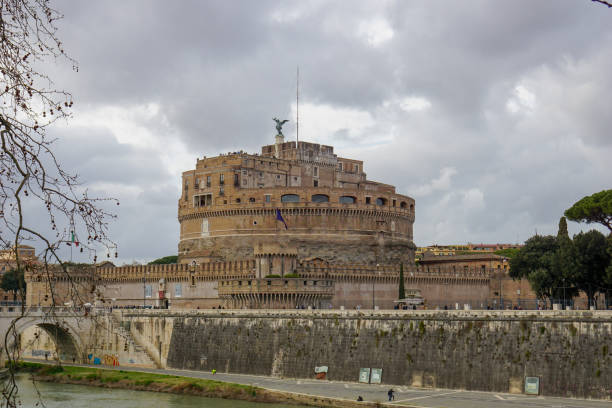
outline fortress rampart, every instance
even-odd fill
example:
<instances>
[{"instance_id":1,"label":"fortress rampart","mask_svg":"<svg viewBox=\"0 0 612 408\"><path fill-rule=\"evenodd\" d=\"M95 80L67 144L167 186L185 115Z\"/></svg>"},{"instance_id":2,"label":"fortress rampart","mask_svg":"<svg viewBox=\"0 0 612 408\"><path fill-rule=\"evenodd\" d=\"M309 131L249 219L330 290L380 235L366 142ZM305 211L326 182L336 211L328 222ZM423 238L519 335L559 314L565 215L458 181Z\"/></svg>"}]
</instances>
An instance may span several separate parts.
<instances>
[{"instance_id":1,"label":"fortress rampart","mask_svg":"<svg viewBox=\"0 0 612 408\"><path fill-rule=\"evenodd\" d=\"M267 275L264 268L258 272L258 260L217 262L198 264L145 265L135 266L71 269L77 280L73 282L61 271L47 278L44 274L30 273L26 276L29 305L49 305L53 300L48 296L51 284L56 291L65 295L56 298L56 303L69 298L69 294L78 291L83 302L100 302L117 306L143 306L182 308L208 308L222 306L228 308L255 307L292 308L299 306L346 308L370 308L374 306L389 309L394 307L393 300L397 299L400 273L399 265L330 264L320 259L297 262L294 269L287 268L285 274ZM500 278L496 269L469 268L458 270L452 268L411 266L404 267L404 282L406 288L419 289L429 307L453 307L456 302L462 307L464 303L482 306L493 305L493 301L502 295L496 294L501 289L514 287L518 284L506 277ZM237 297L253 299L256 293L293 294L294 297L287 296L273 297L273 303L260 301L236 302ZM513 296L507 289L503 295L507 300ZM323 296L300 297L296 296L316 293ZM523 292L523 298L530 296L527 292ZM264 248L260 256L267 256Z\"/></svg>"}]
</instances>

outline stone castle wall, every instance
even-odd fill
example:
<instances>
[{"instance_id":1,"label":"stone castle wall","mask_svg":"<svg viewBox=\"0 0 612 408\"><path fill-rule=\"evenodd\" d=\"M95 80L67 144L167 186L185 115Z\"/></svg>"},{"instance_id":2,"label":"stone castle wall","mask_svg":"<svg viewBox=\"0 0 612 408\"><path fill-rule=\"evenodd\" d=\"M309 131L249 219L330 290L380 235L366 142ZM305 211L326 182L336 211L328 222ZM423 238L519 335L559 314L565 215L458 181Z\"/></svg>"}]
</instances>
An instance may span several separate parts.
<instances>
[{"instance_id":1,"label":"stone castle wall","mask_svg":"<svg viewBox=\"0 0 612 408\"><path fill-rule=\"evenodd\" d=\"M49 295L49 284L53 285L56 294L55 299L57 305L76 300L74 294L77 290L79 303L98 301L106 305L123 306L148 306L165 307L164 299L168 300L168 306L172 308L209 308L223 306L228 307L219 296L218 283L223 280L256 278L257 260L207 263L194 265L182 264L130 266L107 268L90 268L76 273L77 279L73 282L60 275L49 280L35 274L26 276L28 287L27 305L50 305L53 300ZM438 267L432 268L419 266L405 268L404 273L405 288L419 289L429 308L460 307L467 303L476 309L494 305L499 296L498 289L501 284L505 306L517 305L517 298L536 299L527 282L513 281L506 276L498 276L495 269L473 268L466 270ZM294 271L286 269L285 273L296 273L308 281L329 280L334 282L334 295L331 301L332 308L370 308L374 305L382 309L392 309L398 296L399 278L399 266L384 264L376 266L351 263L330 264L320 259L299 263ZM322 307L317 303L310 303L303 306ZM515 287L521 288L521 293L517 296Z\"/></svg>"},{"instance_id":2,"label":"stone castle wall","mask_svg":"<svg viewBox=\"0 0 612 408\"><path fill-rule=\"evenodd\" d=\"M122 317L142 332L143 338L152 341L152 348L160 350L162 364L170 368L265 375L299 378L314 378L314 366L329 366L329 380L357 381L360 367L383 368L382 381L387 384L503 392L522 392L525 376L540 376L541 394L553 396L611 399L612 384L612 312L494 311L411 311L377 312L335 311L298 312L294 311L210 311L195 313L127 313Z\"/></svg>"}]
</instances>

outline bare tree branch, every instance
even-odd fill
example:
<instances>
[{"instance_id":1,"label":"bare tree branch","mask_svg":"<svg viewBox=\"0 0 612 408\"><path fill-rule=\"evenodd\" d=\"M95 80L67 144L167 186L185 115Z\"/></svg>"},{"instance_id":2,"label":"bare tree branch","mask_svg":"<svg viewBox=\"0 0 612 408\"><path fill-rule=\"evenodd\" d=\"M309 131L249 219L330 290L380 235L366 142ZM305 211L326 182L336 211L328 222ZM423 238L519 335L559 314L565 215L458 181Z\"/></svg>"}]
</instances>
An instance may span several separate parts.
<instances>
[{"instance_id":1,"label":"bare tree branch","mask_svg":"<svg viewBox=\"0 0 612 408\"><path fill-rule=\"evenodd\" d=\"M612 8L612 3L609 2L604 0L590 0L593 2L602 4L608 7L608 8Z\"/></svg>"},{"instance_id":2,"label":"bare tree branch","mask_svg":"<svg viewBox=\"0 0 612 408\"><path fill-rule=\"evenodd\" d=\"M53 283L61 272L71 286L75 286L58 251L62 244L74 245L73 241L79 241L81 253L84 248L94 253L98 247L117 248L107 235L108 222L116 217L106 204L118 204L116 200L90 197L79 181L78 177L65 170L53 151L53 139L46 138L46 130L59 119L70 119L73 102L71 94L63 90L55 89L52 79L38 69L48 61L61 59L71 64L74 71L78 72L77 62L66 54L58 37L56 22L62 18L61 14L51 6L50 0L0 0L0 249L14 249L16 269L31 273L36 270L41 272L50 289L51 305L55 305L57 301ZM17 322L27 314L25 288L20 286L21 316L13 321L4 338L3 348L11 368L19 357ZM30 242L40 249L41 266L21 260L19 248L25 242ZM3 403L8 407L14 406L17 389L13 374L8 385L3 391ZM82 305L85 301L79 297L82 291L74 287L74 306ZM41 228L41 220L31 215L38 210L47 217ZM48 314L54 316L53 307ZM53 232L48 234L46 226Z\"/></svg>"}]
</instances>

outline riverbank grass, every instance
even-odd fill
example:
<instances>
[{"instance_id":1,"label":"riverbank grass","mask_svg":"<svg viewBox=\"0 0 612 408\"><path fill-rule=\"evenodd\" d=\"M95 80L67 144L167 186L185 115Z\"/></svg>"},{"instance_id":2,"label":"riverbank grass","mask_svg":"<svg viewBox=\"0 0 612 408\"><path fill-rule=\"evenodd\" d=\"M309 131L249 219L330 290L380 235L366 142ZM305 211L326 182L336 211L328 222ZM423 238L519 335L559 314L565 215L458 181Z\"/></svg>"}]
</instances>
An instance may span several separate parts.
<instances>
[{"instance_id":1,"label":"riverbank grass","mask_svg":"<svg viewBox=\"0 0 612 408\"><path fill-rule=\"evenodd\" d=\"M218 398L227 398L254 401L269 402L270 396L261 388L246 385L203 379L134 371L100 369L91 367L63 366L26 362L20 362L17 370L31 373L37 380L52 382L90 385L111 388L117 388L186 394Z\"/></svg>"}]
</instances>

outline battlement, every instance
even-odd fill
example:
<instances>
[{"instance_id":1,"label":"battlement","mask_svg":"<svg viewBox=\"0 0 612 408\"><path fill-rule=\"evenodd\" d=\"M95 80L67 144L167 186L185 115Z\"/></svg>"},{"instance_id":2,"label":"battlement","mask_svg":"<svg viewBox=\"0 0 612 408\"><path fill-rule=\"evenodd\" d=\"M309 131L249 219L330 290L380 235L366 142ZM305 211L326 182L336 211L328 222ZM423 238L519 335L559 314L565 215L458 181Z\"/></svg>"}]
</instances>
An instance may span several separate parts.
<instances>
[{"instance_id":1,"label":"battlement","mask_svg":"<svg viewBox=\"0 0 612 408\"><path fill-rule=\"evenodd\" d=\"M108 281L121 281L140 280L144 279L153 281L161 279L172 280L187 280L194 276L196 280L215 280L225 278L234 278L254 276L255 260L243 260L241 261L235 261L202 263L194 265L190 264L143 265L103 268L99 268L96 274L100 279Z\"/></svg>"}]
</instances>

